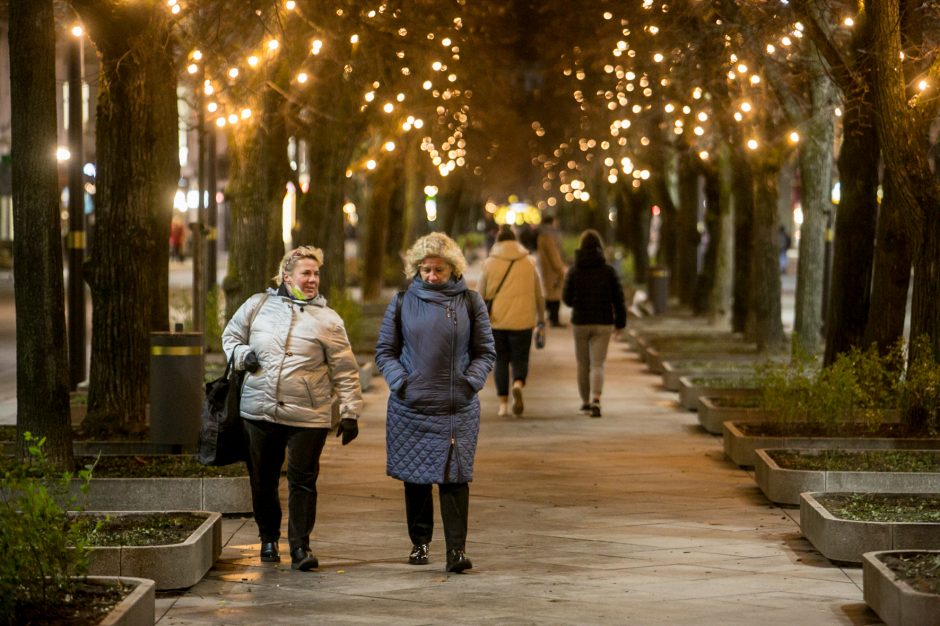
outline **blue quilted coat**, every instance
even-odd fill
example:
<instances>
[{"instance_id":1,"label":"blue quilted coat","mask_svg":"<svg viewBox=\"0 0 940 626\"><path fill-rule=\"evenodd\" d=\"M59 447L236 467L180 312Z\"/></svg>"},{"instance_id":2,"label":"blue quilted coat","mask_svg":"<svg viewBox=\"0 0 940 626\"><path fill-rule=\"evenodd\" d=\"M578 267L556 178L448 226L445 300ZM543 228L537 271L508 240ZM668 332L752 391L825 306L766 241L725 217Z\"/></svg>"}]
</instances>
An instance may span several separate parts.
<instances>
[{"instance_id":1,"label":"blue quilted coat","mask_svg":"<svg viewBox=\"0 0 940 626\"><path fill-rule=\"evenodd\" d=\"M452 280L442 285L431 285L416 277L402 296L400 335L395 321L397 294L386 310L376 347L376 362L390 389L387 411L387 474L397 479L418 484L462 483L471 481L480 422L480 404L477 394L483 387L495 361L495 349L488 315L480 294L468 289L463 279ZM471 309L475 320L469 321Z\"/></svg>"}]
</instances>

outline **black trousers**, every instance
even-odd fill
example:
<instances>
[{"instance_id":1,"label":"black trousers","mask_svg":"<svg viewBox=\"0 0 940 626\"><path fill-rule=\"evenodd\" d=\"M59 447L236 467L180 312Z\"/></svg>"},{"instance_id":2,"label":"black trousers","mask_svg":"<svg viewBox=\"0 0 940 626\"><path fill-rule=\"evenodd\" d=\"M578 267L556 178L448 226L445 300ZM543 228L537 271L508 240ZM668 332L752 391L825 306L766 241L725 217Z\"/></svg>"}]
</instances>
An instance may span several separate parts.
<instances>
[{"instance_id":1,"label":"black trousers","mask_svg":"<svg viewBox=\"0 0 940 626\"><path fill-rule=\"evenodd\" d=\"M440 509L444 528L446 550L465 549L469 509L469 483L446 483L438 485ZM432 485L404 482L407 523L410 539L414 545L430 543L433 533L433 512Z\"/></svg>"},{"instance_id":2,"label":"black trousers","mask_svg":"<svg viewBox=\"0 0 940 626\"><path fill-rule=\"evenodd\" d=\"M299 547L309 548L309 539L315 523L317 502L316 482L319 474L319 461L329 430L325 428L302 428L256 420L243 420L249 440L249 457L248 462L254 517L259 529L259 537L263 543L279 540L282 515L279 493L279 483L281 468L287 450L288 510L288 538L291 551Z\"/></svg>"},{"instance_id":3,"label":"black trousers","mask_svg":"<svg viewBox=\"0 0 940 626\"><path fill-rule=\"evenodd\" d=\"M512 370L512 381L520 380L524 384L527 379L530 351L533 333L533 329L513 330L501 330L493 329L493 334L496 351L496 360L494 370L494 379L498 396L507 396L509 392L510 365Z\"/></svg>"},{"instance_id":4,"label":"black trousers","mask_svg":"<svg viewBox=\"0 0 940 626\"><path fill-rule=\"evenodd\" d=\"M559 313L560 309L560 300L546 300L545 302L550 324L557 327L560 323Z\"/></svg>"}]
</instances>

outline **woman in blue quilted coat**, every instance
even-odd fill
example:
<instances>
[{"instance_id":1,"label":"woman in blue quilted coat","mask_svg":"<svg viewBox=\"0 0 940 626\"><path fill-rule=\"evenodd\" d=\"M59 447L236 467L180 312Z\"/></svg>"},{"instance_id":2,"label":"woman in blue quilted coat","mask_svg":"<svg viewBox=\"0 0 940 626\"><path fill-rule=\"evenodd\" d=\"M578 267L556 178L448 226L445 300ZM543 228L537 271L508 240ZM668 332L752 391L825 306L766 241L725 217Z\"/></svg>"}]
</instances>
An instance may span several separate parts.
<instances>
[{"instance_id":1,"label":"woman in blue quilted coat","mask_svg":"<svg viewBox=\"0 0 940 626\"><path fill-rule=\"evenodd\" d=\"M468 288L463 278L467 263L457 243L443 233L432 233L417 240L406 255L406 275L412 278L408 288L395 297L386 310L376 347L376 362L390 389L387 411L387 474L404 482L407 527L413 545L408 562L417 565L428 564L433 528L432 486L437 483L446 545L446 572L460 572L473 566L465 551L469 503L469 490L480 423L479 394L495 361L495 347L486 307L478 293Z\"/></svg>"}]
</instances>

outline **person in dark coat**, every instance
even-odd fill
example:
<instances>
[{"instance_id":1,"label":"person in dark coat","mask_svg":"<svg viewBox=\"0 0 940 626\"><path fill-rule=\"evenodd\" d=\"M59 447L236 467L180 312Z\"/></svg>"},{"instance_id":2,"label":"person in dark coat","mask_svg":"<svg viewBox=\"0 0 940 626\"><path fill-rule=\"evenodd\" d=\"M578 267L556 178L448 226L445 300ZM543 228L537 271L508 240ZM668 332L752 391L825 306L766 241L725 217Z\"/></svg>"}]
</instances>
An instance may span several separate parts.
<instances>
[{"instance_id":1,"label":"person in dark coat","mask_svg":"<svg viewBox=\"0 0 940 626\"><path fill-rule=\"evenodd\" d=\"M376 363L388 384L390 392L387 408L387 474L404 482L405 507L409 535L413 544L408 563L419 565L428 564L433 528L432 486L437 483L446 545L446 572L460 572L473 566L465 552L468 518L469 490L480 423L479 391L483 388L497 356L485 303L477 292L469 290L463 278L467 263L457 243L442 233L432 233L419 239L406 254L406 275L412 279L408 287L391 301L385 313L376 347Z\"/></svg>"},{"instance_id":2,"label":"person in dark coat","mask_svg":"<svg viewBox=\"0 0 940 626\"><path fill-rule=\"evenodd\" d=\"M578 387L582 403L580 413L601 418L600 400L604 381L604 364L611 336L626 327L626 310L622 287L615 269L606 262L601 237L594 229L582 232L574 266L566 274L562 297L563 302L572 309L571 319L575 344L578 373Z\"/></svg>"}]
</instances>

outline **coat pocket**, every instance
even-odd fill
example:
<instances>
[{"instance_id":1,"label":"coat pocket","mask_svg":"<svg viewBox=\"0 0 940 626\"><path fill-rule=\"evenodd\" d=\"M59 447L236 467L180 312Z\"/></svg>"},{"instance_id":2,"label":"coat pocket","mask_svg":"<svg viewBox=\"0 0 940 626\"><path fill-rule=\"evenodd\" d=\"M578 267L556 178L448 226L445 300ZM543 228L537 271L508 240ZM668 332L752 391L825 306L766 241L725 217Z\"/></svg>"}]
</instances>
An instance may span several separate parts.
<instances>
[{"instance_id":1,"label":"coat pocket","mask_svg":"<svg viewBox=\"0 0 940 626\"><path fill-rule=\"evenodd\" d=\"M311 407L315 408L331 401L331 394L329 388L319 384L309 377L303 377L303 385L305 390Z\"/></svg>"}]
</instances>

